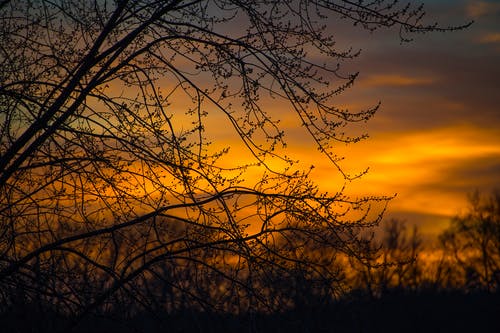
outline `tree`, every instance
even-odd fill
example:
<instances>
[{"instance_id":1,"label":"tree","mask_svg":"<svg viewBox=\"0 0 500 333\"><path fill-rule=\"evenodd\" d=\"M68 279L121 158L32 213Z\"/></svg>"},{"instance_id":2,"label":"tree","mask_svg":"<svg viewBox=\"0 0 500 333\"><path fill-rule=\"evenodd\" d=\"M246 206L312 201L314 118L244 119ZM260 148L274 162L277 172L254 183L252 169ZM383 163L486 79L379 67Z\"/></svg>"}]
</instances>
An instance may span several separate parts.
<instances>
[{"instance_id":1,"label":"tree","mask_svg":"<svg viewBox=\"0 0 500 333\"><path fill-rule=\"evenodd\" d=\"M366 225L378 224L383 208L374 215L370 211L376 202L386 203L386 197L350 198L342 193L321 193L307 171L299 169L285 153L285 131L279 123L280 116L262 105L262 95L288 103L288 112L295 116L321 152L347 180L360 176L344 174L335 151L336 144L356 142L364 137L349 137L341 133L346 124L369 120L379 106L355 112L334 106L335 97L353 84L357 74L343 75L338 64L358 56L358 51L338 50L325 22L338 17L370 30L397 26L402 40L408 40L413 33L455 29L422 24L424 9L391 1L273 1L195 0L81 1L65 0L3 1L0 5L0 296L5 306L22 299L80 315L96 310L152 308L159 302L162 307L178 309L188 305L234 311L279 307L279 299L270 299L269 271L288 276L300 266L304 279L323 279L336 289L339 273L332 265L337 255L358 256L359 233ZM228 125L253 160L249 163L227 164L228 147L222 147L210 130L221 121ZM313 254L328 248L329 258ZM257 179L245 176L250 172L261 173Z\"/></svg>"},{"instance_id":2,"label":"tree","mask_svg":"<svg viewBox=\"0 0 500 333\"><path fill-rule=\"evenodd\" d=\"M444 231L440 238L442 244L446 254L451 257L463 279L465 289L483 289L487 291L497 291L500 285L500 192L494 191L486 195L482 195L477 191L469 195L469 208L465 214L456 216L452 221L448 229Z\"/></svg>"},{"instance_id":3,"label":"tree","mask_svg":"<svg viewBox=\"0 0 500 333\"><path fill-rule=\"evenodd\" d=\"M415 225L410 233L405 222L397 219L391 219L381 224L382 235L373 239L367 239L364 244L365 248L360 252L364 253L364 258L360 261L353 258L351 265L354 267L354 274L353 279L355 289L364 293L365 292L371 297L382 297L389 292L414 291L422 287L423 283L422 275L423 271L421 255L422 251L422 239Z\"/></svg>"}]
</instances>

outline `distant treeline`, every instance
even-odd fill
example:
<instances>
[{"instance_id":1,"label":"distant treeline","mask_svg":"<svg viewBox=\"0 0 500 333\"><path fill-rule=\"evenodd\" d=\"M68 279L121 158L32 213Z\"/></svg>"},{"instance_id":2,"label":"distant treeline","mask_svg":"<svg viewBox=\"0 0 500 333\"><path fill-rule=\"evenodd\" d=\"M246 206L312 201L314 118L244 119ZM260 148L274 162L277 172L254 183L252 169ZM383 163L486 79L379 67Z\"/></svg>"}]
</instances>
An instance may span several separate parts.
<instances>
[{"instance_id":1,"label":"distant treeline","mask_svg":"<svg viewBox=\"0 0 500 333\"><path fill-rule=\"evenodd\" d=\"M383 234L379 242L374 241L366 243L375 248L370 256L361 261L354 271L354 288L374 296L380 296L388 292L399 290L418 292L444 292L460 290L465 293L483 292L496 293L500 290L500 192L495 191L488 195L482 195L477 192L469 195L469 206L466 213L453 218L448 228L441 233L434 244L424 244L416 227L409 231L403 221L391 220L382 225Z\"/></svg>"}]
</instances>

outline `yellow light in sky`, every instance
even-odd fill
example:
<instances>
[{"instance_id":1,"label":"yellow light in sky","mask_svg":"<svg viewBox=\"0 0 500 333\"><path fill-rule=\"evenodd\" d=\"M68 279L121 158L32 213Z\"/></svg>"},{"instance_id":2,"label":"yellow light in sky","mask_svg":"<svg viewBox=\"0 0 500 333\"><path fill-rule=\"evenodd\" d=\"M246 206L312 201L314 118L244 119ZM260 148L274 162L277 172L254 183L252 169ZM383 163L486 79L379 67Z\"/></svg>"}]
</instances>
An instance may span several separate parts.
<instances>
[{"instance_id":1,"label":"yellow light in sky","mask_svg":"<svg viewBox=\"0 0 500 333\"><path fill-rule=\"evenodd\" d=\"M440 128L427 132L395 132L377 135L358 145L350 146L345 166L349 169L365 165L370 166L370 173L350 185L350 191L357 194L370 194L374 195L399 193L390 205L390 209L417 213L452 216L458 213L465 204L465 193L452 191L454 187L467 187L473 190L477 179L465 179L459 174L454 174L454 170L462 170L475 161L494 156L500 160L500 131L487 131L477 128L465 126ZM328 176L328 166L321 167L322 174L318 178Z\"/></svg>"}]
</instances>

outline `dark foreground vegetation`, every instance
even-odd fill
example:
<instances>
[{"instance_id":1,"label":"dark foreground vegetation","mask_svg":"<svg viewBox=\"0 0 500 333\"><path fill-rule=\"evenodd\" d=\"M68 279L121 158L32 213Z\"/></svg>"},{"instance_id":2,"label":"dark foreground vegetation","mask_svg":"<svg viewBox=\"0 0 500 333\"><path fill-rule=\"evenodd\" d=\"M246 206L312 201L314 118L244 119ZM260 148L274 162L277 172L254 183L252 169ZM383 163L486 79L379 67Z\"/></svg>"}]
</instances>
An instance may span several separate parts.
<instances>
[{"instance_id":1,"label":"dark foreground vegetation","mask_svg":"<svg viewBox=\"0 0 500 333\"><path fill-rule=\"evenodd\" d=\"M2 293L9 304L1 307L0 322L3 332L109 332L113 331L128 332L334 332L494 332L500 331L500 192L494 192L489 195L474 194L469 197L470 205L468 212L453 219L449 227L440 235L438 245L424 245L416 228L409 232L403 222L393 220L383 224L383 233L379 241L372 239L369 244L376 249L368 247L363 260L347 260L339 266L344 280L336 282L336 290L341 283L345 288L343 293L335 295L326 281L307 280L298 269L296 275L273 279L274 283L269 289L282 304L283 308L272 311L256 310L243 306L237 308L235 303L225 306L236 311L218 311L215 307L202 309L194 299L174 301L174 295L162 295L161 286L157 285L157 290L150 290L150 301L161 300L165 304L141 303L132 297L123 297L124 305L117 298L105 308L83 315L73 315L53 302L54 298L38 293L34 282L31 291L22 284L9 295ZM196 287L201 289L221 287L212 281L205 281L208 285ZM192 281L188 273L185 278Z\"/></svg>"},{"instance_id":2,"label":"dark foreground vegetation","mask_svg":"<svg viewBox=\"0 0 500 333\"><path fill-rule=\"evenodd\" d=\"M498 332L500 328L500 294L480 292L466 294L461 291L447 292L421 292L416 293L392 292L376 299L352 297L327 305L289 310L281 313L267 314L260 313L239 315L192 311L186 310L181 313L139 313L128 319L117 313L107 313L100 316L91 315L72 327L73 319L33 305L19 305L3 313L0 318L2 332L67 332L71 326L74 332L211 332L270 332L274 333L309 332Z\"/></svg>"}]
</instances>

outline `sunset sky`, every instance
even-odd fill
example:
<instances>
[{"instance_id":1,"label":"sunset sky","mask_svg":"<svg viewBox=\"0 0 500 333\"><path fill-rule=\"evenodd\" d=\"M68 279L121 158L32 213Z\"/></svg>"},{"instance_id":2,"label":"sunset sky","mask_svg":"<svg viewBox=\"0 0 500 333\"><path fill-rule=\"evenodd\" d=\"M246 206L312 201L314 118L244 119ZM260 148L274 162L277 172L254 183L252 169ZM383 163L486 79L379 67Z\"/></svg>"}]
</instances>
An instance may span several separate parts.
<instances>
[{"instance_id":1,"label":"sunset sky","mask_svg":"<svg viewBox=\"0 0 500 333\"><path fill-rule=\"evenodd\" d=\"M473 328L499 322L489 304L500 296L500 246L495 203L479 206L473 218L457 219L443 236L452 219L469 211L468 196L476 191L487 195L500 188L500 0L424 0L424 17L418 1L402 0L118 1L0 1L0 180L0 328L4 317L10 326L33 331L63 327L79 331L91 327L188 330L191 317L196 331L215 322L221 327L259 327L341 331L353 322L353 329L436 327L438 317L444 329L464 328L454 315L465 312ZM19 325L32 312L43 321ZM386 313L395 313L399 320L386 320Z\"/></svg>"},{"instance_id":2,"label":"sunset sky","mask_svg":"<svg viewBox=\"0 0 500 333\"><path fill-rule=\"evenodd\" d=\"M368 174L347 184L346 192L353 196L378 195L396 196L389 204L386 219L395 217L419 226L422 234L432 237L444 229L452 217L467 209L467 194L477 190L487 192L500 186L500 1L438 0L425 2L427 10L427 23L439 22L443 26L457 26L475 21L467 30L451 32L438 32L413 36L414 42L400 43L398 31L384 29L371 33L334 17L330 23L330 32L338 42L339 49L352 47L363 50L358 58L343 64L344 73L361 72L355 84L338 98L337 105L349 108L354 111L373 106L380 101L382 105L375 117L365 124L350 129L353 134L368 133L369 139L336 149L345 159L341 165L344 171L353 174L369 168ZM295 114L275 101L267 101L263 98L264 107L272 109L285 130L285 138L293 157L299 159L303 167L315 166L311 175L325 191L334 192L342 188L343 182L330 162L318 153L314 143L298 122ZM233 138L229 136L231 125L225 126L215 120L216 143L231 146L233 151L240 151ZM246 176L253 177L251 170Z\"/></svg>"},{"instance_id":3,"label":"sunset sky","mask_svg":"<svg viewBox=\"0 0 500 333\"><path fill-rule=\"evenodd\" d=\"M344 97L346 105L365 106L381 101L382 108L365 128L371 138L346 149L346 168L370 167L370 173L350 186L358 193L397 195L390 205L387 217L398 217L420 225L423 233L436 233L446 225L451 217L466 208L466 194L476 189L487 191L500 186L500 1L463 1L426 1L428 19L454 25L474 20L474 24L464 31L418 35L412 43L400 44L397 32L389 31L373 33L341 29L338 40L363 50L361 56L348 66L361 72L358 82Z\"/></svg>"},{"instance_id":4,"label":"sunset sky","mask_svg":"<svg viewBox=\"0 0 500 333\"><path fill-rule=\"evenodd\" d=\"M459 26L475 21L470 27L464 30L413 35L414 42L401 43L397 29L381 29L372 33L332 16L328 30L334 37L340 50L350 48L362 50L359 57L342 65L344 73L361 72L354 86L339 96L336 105L347 107L354 111L373 106L380 101L382 105L375 117L365 124L351 129L353 134L368 133L369 139L344 147L337 147L339 154L346 157L341 166L344 171L353 174L369 168L368 174L346 185L346 192L353 196L380 195L396 196L389 204L386 218L395 217L420 226L423 235L435 235L445 228L453 216L467 208L467 194L477 190L488 192L500 185L500 1L454 0L424 1L427 10L426 23L438 22L442 26ZM301 167L316 166L310 176L317 181L322 189L331 192L339 191L345 183L329 161L321 155L289 106L262 97L262 106L272 112L274 119L280 119L291 156L301 161ZM230 146L233 153L228 155L228 159L238 159L240 164L255 161L242 153L243 147L234 134L232 127L223 114L211 113L207 128L212 127L214 145L220 148ZM251 169L245 179L258 177ZM181 108L189 107L176 100ZM181 128L186 119L179 119ZM165 77L164 84L172 83Z\"/></svg>"},{"instance_id":5,"label":"sunset sky","mask_svg":"<svg viewBox=\"0 0 500 333\"><path fill-rule=\"evenodd\" d=\"M346 185L346 192L353 196L396 196L389 204L386 218L395 217L420 226L423 235L435 235L445 228L452 217L467 208L466 195L477 189L486 193L500 185L500 1L446 0L424 1L427 9L426 23L438 22L442 26L458 26L474 21L470 27L464 30L451 32L437 32L413 36L414 42L401 43L397 29L382 29L372 33L334 17L329 21L328 32L334 36L339 49L361 49L360 57L342 64L343 73L361 72L354 86L338 97L336 106L349 107L353 112L374 106L380 101L382 105L375 117L365 124L350 129L352 134L368 133L370 138L359 143L336 147L338 154L346 158L340 165L344 171L354 174L369 168L368 174ZM317 151L315 144L306 132L289 106L263 97L260 102L281 124L288 145L287 154L301 161L300 166L306 169L311 165L316 166L310 176L325 190L331 193L342 189L344 182L333 165ZM234 130L223 114L214 112L206 126L208 132L212 131L215 148L231 147L232 152L227 158L243 163L256 161L243 154L244 148L239 137L234 137ZM180 98L175 101L181 109L189 108L189 102ZM186 119L176 112L179 128L185 128ZM259 176L251 169L244 178L255 179ZM163 85L172 85L171 78L163 78Z\"/></svg>"}]
</instances>

